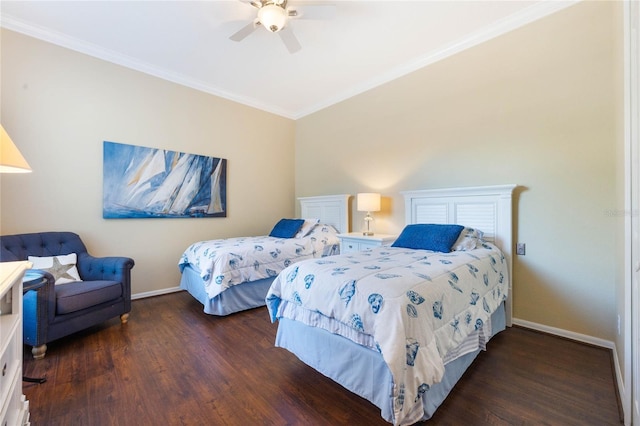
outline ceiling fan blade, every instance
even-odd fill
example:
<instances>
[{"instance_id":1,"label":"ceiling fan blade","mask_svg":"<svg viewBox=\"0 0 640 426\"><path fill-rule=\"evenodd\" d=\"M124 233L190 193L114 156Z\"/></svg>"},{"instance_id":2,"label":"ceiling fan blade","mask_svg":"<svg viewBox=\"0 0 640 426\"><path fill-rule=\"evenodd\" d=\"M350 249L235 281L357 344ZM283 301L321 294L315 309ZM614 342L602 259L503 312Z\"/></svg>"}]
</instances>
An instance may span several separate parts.
<instances>
[{"instance_id":1,"label":"ceiling fan blade","mask_svg":"<svg viewBox=\"0 0 640 426\"><path fill-rule=\"evenodd\" d=\"M257 28L258 24L254 21L251 22L229 37L232 40L237 42L241 41L249 35Z\"/></svg>"},{"instance_id":2,"label":"ceiling fan blade","mask_svg":"<svg viewBox=\"0 0 640 426\"><path fill-rule=\"evenodd\" d=\"M332 4L328 4L326 5L297 5L293 8L289 10L290 16L299 19L331 19L335 17L336 13L336 5Z\"/></svg>"},{"instance_id":3,"label":"ceiling fan blade","mask_svg":"<svg viewBox=\"0 0 640 426\"><path fill-rule=\"evenodd\" d=\"M259 9L260 8L262 7L262 2L259 0L238 0L243 3L248 4Z\"/></svg>"},{"instance_id":4,"label":"ceiling fan blade","mask_svg":"<svg viewBox=\"0 0 640 426\"><path fill-rule=\"evenodd\" d=\"M293 32L289 27L285 27L280 31L278 33L290 53L295 53L301 49L301 46L297 38Z\"/></svg>"}]
</instances>

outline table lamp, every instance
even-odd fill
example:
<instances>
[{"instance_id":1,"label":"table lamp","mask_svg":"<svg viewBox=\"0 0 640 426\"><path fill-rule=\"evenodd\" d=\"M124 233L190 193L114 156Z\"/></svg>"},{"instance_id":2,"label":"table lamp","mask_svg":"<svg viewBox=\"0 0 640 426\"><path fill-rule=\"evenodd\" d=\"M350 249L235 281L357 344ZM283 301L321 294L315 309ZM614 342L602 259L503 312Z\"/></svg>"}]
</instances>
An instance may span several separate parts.
<instances>
[{"instance_id":1,"label":"table lamp","mask_svg":"<svg viewBox=\"0 0 640 426\"><path fill-rule=\"evenodd\" d=\"M371 216L371 212L375 212L380 211L380 203L381 197L379 193L357 193L357 210L360 211L367 212L364 219L365 223L365 228L362 235L369 236L375 235L374 234L371 228L371 221L373 221L373 217Z\"/></svg>"},{"instance_id":2,"label":"table lamp","mask_svg":"<svg viewBox=\"0 0 640 426\"><path fill-rule=\"evenodd\" d=\"M32 171L29 165L24 158L7 133L2 125L0 125L0 173L27 173Z\"/></svg>"}]
</instances>

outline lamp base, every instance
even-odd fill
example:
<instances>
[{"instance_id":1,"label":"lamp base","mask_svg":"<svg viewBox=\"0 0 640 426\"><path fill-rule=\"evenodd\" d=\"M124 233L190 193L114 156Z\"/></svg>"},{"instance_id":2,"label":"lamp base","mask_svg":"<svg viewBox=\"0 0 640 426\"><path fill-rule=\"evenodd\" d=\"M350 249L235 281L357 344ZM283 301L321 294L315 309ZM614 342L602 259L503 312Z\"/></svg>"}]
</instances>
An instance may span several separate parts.
<instances>
[{"instance_id":1,"label":"lamp base","mask_svg":"<svg viewBox=\"0 0 640 426\"><path fill-rule=\"evenodd\" d=\"M371 228L371 222L373 221L373 217L371 215L368 211L364 219L365 224L365 228L362 232L363 236L371 236L374 234Z\"/></svg>"}]
</instances>

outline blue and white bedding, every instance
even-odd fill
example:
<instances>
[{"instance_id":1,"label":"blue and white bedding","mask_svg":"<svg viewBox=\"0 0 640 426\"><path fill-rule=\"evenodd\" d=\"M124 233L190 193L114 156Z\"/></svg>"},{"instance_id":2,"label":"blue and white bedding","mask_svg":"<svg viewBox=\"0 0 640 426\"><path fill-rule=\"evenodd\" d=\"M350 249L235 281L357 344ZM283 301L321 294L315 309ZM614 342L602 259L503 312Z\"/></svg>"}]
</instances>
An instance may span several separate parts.
<instances>
[{"instance_id":1,"label":"blue and white bedding","mask_svg":"<svg viewBox=\"0 0 640 426\"><path fill-rule=\"evenodd\" d=\"M181 256L178 263L181 273L188 264L197 270L202 278L206 293L211 299L227 289L241 283L254 281L275 276L285 268L290 265L301 260L339 254L339 241L335 228L330 225L317 224L304 238L280 238L265 236L231 238L196 242L188 247Z\"/></svg>"},{"instance_id":2,"label":"blue and white bedding","mask_svg":"<svg viewBox=\"0 0 640 426\"><path fill-rule=\"evenodd\" d=\"M298 263L287 268L274 281L265 299L273 322L284 317L339 334L359 344L380 352L393 377L393 422L398 425L413 424L423 417L422 395L434 384L440 381L444 373L444 365L467 336L475 332L486 334L479 341L487 341L491 334L489 324L491 315L506 298L509 286L507 261L501 251L492 244L486 243L476 250L444 253L395 247L382 247L367 251Z\"/></svg>"}]
</instances>

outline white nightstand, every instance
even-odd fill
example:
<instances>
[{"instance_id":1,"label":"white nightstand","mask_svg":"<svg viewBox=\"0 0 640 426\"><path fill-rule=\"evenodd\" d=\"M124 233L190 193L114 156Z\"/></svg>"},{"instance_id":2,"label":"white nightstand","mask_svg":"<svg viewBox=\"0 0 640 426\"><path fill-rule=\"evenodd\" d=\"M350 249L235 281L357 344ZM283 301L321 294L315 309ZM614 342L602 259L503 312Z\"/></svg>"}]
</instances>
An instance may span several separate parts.
<instances>
[{"instance_id":1,"label":"white nightstand","mask_svg":"<svg viewBox=\"0 0 640 426\"><path fill-rule=\"evenodd\" d=\"M375 234L371 236L366 236L358 232L352 232L337 235L340 240L340 254L360 251L382 246L391 245L397 237L397 235L381 234Z\"/></svg>"}]
</instances>

